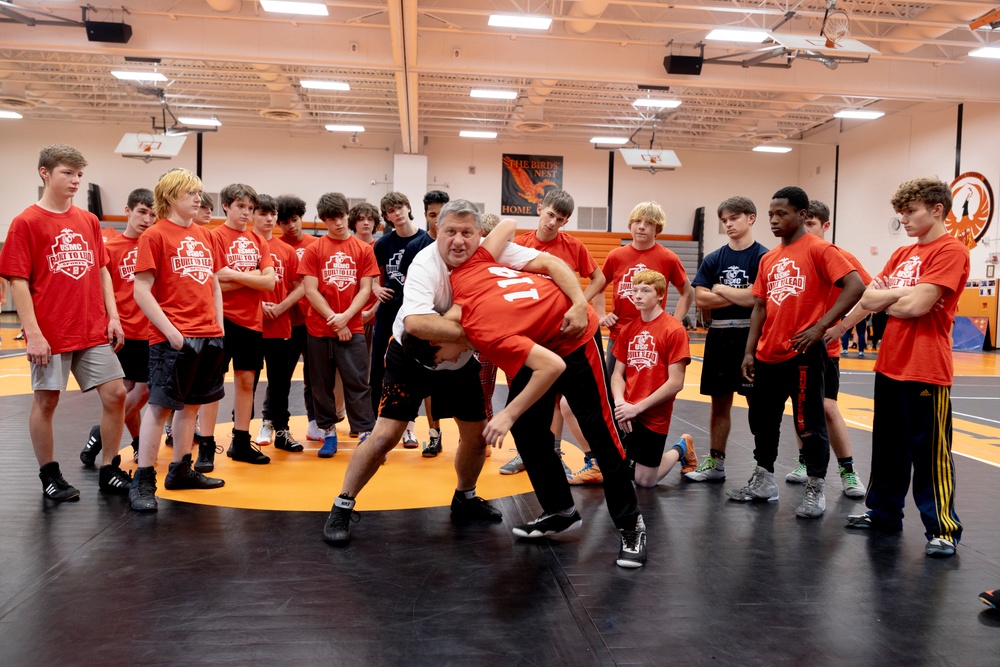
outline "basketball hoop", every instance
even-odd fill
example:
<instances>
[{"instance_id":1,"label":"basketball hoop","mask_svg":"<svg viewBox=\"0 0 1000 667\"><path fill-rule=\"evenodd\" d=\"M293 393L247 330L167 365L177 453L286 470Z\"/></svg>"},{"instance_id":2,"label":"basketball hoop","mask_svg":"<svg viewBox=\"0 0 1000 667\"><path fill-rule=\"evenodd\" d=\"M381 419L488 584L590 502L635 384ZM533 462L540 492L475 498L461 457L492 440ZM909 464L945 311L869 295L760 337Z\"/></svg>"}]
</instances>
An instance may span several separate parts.
<instances>
[{"instance_id":1,"label":"basketball hoop","mask_svg":"<svg viewBox=\"0 0 1000 667\"><path fill-rule=\"evenodd\" d=\"M834 48L844 38L849 36L849 17L846 11L838 9L831 11L827 10L821 31L821 35L826 38L826 48Z\"/></svg>"}]
</instances>

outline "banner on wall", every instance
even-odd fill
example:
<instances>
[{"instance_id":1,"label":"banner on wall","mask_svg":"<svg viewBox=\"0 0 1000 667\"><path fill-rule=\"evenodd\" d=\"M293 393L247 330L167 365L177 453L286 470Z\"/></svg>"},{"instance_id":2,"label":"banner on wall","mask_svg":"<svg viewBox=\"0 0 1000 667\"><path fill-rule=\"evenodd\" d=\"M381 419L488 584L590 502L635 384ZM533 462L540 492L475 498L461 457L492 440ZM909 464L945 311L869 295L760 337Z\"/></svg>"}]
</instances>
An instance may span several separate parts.
<instances>
[{"instance_id":1,"label":"banner on wall","mask_svg":"<svg viewBox=\"0 0 1000 667\"><path fill-rule=\"evenodd\" d=\"M562 188L563 156L547 156L512 154L502 154L502 175L501 215L510 216L534 216L538 214L538 207L548 191Z\"/></svg>"},{"instance_id":2,"label":"banner on wall","mask_svg":"<svg viewBox=\"0 0 1000 667\"><path fill-rule=\"evenodd\" d=\"M992 189L985 176L976 172L966 172L957 177L951 184L953 203L945 221L948 232L961 241L971 250L985 235L991 223L994 210L994 198Z\"/></svg>"}]
</instances>

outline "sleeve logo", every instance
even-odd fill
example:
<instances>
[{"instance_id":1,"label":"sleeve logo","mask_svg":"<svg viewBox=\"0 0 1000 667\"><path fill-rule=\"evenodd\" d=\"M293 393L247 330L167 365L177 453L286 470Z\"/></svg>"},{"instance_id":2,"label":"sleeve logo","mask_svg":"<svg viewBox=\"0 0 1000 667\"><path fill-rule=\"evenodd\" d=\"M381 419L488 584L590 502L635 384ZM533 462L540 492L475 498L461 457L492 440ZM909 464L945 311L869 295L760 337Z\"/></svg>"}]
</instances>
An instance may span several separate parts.
<instances>
[{"instance_id":1,"label":"sleeve logo","mask_svg":"<svg viewBox=\"0 0 1000 667\"><path fill-rule=\"evenodd\" d=\"M71 229L63 229L51 247L51 254L47 257L49 271L61 273L77 281L84 276L95 263L93 253L82 236Z\"/></svg>"}]
</instances>

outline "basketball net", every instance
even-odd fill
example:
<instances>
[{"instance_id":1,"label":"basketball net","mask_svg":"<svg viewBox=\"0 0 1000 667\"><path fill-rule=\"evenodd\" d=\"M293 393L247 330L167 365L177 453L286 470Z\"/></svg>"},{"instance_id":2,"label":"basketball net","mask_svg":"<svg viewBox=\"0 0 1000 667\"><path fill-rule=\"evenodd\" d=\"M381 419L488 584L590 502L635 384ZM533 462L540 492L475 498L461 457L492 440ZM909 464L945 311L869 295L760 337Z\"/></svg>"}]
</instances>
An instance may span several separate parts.
<instances>
[{"instance_id":1,"label":"basketball net","mask_svg":"<svg viewBox=\"0 0 1000 667\"><path fill-rule=\"evenodd\" d=\"M826 14L820 34L826 38L826 48L834 48L842 38L849 36L849 17L845 10L835 9Z\"/></svg>"}]
</instances>

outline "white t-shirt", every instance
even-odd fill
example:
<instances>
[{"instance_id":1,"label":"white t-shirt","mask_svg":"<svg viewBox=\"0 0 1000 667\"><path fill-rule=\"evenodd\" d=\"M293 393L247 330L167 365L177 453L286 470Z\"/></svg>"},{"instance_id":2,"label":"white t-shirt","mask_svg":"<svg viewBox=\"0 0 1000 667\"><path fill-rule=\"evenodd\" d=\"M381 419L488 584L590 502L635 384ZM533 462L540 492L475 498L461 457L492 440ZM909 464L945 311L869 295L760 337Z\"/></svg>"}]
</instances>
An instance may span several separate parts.
<instances>
[{"instance_id":1,"label":"white t-shirt","mask_svg":"<svg viewBox=\"0 0 1000 667\"><path fill-rule=\"evenodd\" d=\"M408 315L444 314L453 306L453 297L449 278L450 270L445 263L435 243L422 249L414 258L407 272L404 284L402 305L393 324L393 335L399 342L405 329L404 320ZM538 250L517 245L513 243L507 243L497 259L497 263L516 269L521 269L540 254ZM436 367L437 370L453 370L463 367L473 355L471 350L464 353L455 362L443 362Z\"/></svg>"}]
</instances>

